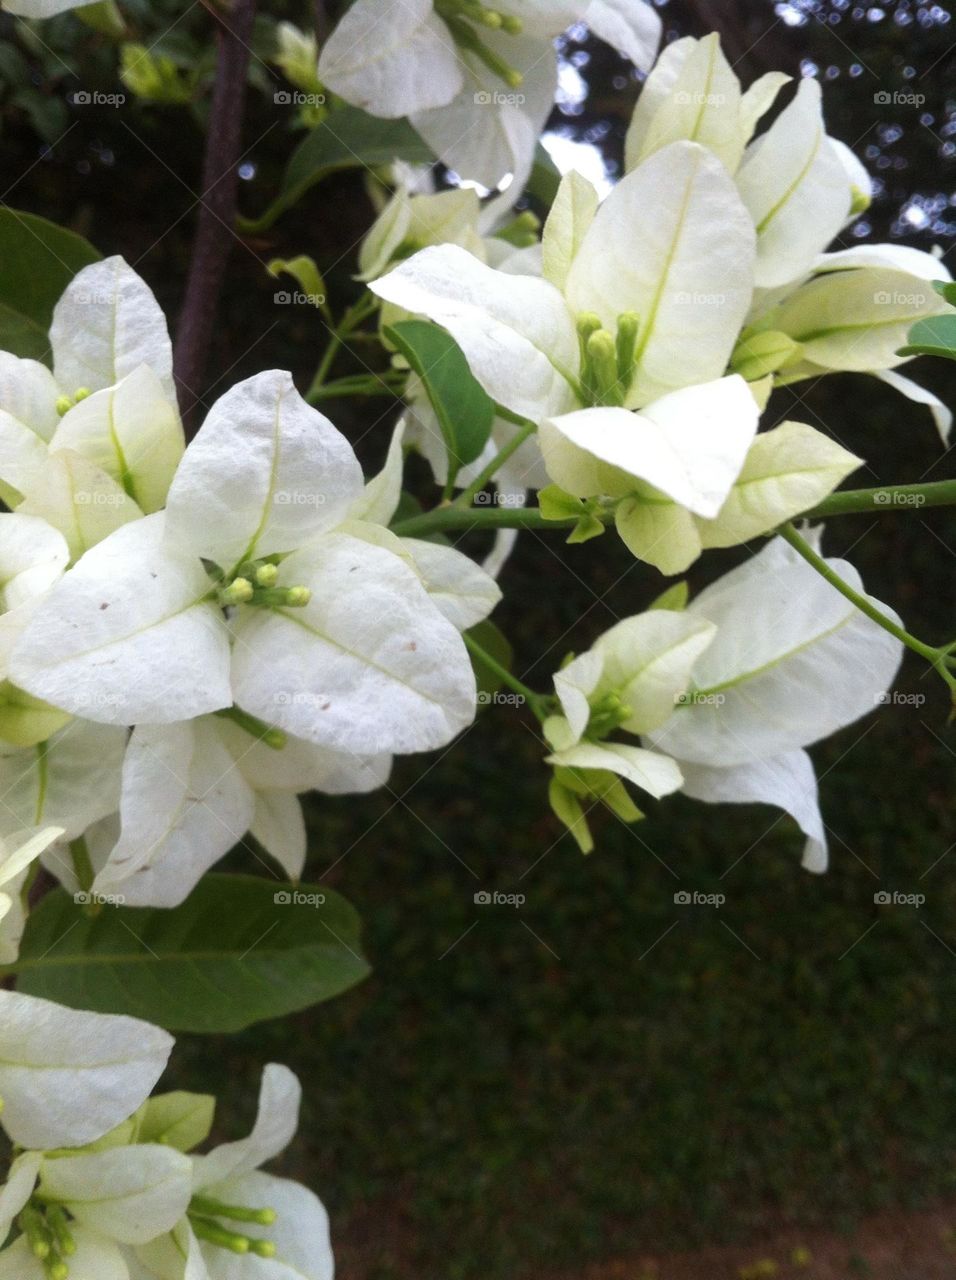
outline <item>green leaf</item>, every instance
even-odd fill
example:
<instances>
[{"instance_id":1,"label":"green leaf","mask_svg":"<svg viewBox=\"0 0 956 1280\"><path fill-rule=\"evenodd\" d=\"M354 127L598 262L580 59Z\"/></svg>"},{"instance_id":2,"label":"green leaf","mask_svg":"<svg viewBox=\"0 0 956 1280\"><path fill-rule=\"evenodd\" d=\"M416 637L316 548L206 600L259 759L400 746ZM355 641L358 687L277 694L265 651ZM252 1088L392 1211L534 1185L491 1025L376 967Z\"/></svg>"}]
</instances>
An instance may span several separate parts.
<instances>
[{"instance_id":1,"label":"green leaf","mask_svg":"<svg viewBox=\"0 0 956 1280\"><path fill-rule=\"evenodd\" d=\"M176 1091L151 1097L144 1103L136 1117L138 1122L135 1141L139 1143L150 1143L170 1146L182 1152L191 1151L207 1138L211 1130L215 1112L216 1101L215 1096Z\"/></svg>"},{"instance_id":2,"label":"green leaf","mask_svg":"<svg viewBox=\"0 0 956 1280\"><path fill-rule=\"evenodd\" d=\"M513 650L508 640L497 626L486 618L467 632L480 645L484 651L504 668L510 671L513 659ZM472 654L472 661L477 683L479 708L488 704L495 693L501 688L503 683L499 675L476 655Z\"/></svg>"},{"instance_id":3,"label":"green leaf","mask_svg":"<svg viewBox=\"0 0 956 1280\"><path fill-rule=\"evenodd\" d=\"M452 337L442 329L428 322L412 320L384 327L384 337L398 349L421 380L440 424L446 447L453 479L460 467L474 461L481 453L490 436L495 414L494 403L473 376L462 351Z\"/></svg>"},{"instance_id":4,"label":"green leaf","mask_svg":"<svg viewBox=\"0 0 956 1280\"><path fill-rule=\"evenodd\" d=\"M327 303L327 290L325 282L314 260L306 255L299 255L290 259L273 258L267 265L267 270L272 276L277 278L283 273L290 275L297 281L309 302L321 310L331 322L332 318Z\"/></svg>"},{"instance_id":5,"label":"green leaf","mask_svg":"<svg viewBox=\"0 0 956 1280\"><path fill-rule=\"evenodd\" d=\"M56 302L75 274L84 267L100 259L100 254L83 238L42 218L3 206L0 210L0 348L21 356L48 361L49 349L47 334Z\"/></svg>"},{"instance_id":6,"label":"green leaf","mask_svg":"<svg viewBox=\"0 0 956 1280\"><path fill-rule=\"evenodd\" d=\"M956 307L956 282L944 280L934 280L933 285L934 289L951 305Z\"/></svg>"},{"instance_id":7,"label":"green leaf","mask_svg":"<svg viewBox=\"0 0 956 1280\"><path fill-rule=\"evenodd\" d=\"M360 950L358 914L342 897L323 887L286 885L256 877L217 874L206 876L185 903L171 910L105 906L92 917L61 889L45 897L29 919L18 962L4 972L17 972L20 991L81 1009L138 1016L172 1031L235 1032L257 1022L294 1012L338 995L364 978L370 969Z\"/></svg>"},{"instance_id":8,"label":"green leaf","mask_svg":"<svg viewBox=\"0 0 956 1280\"><path fill-rule=\"evenodd\" d=\"M556 197L561 182L561 173L554 161L539 141L536 148L533 166L526 189L528 193L550 208Z\"/></svg>"},{"instance_id":9,"label":"green leaf","mask_svg":"<svg viewBox=\"0 0 956 1280\"><path fill-rule=\"evenodd\" d=\"M689 586L687 581L683 580L672 585L662 593L648 606L648 610L663 610L681 612L686 609L689 598Z\"/></svg>"},{"instance_id":10,"label":"green leaf","mask_svg":"<svg viewBox=\"0 0 956 1280\"><path fill-rule=\"evenodd\" d=\"M577 519L586 514L585 503L579 498L570 494L555 484L550 484L539 491L538 500L541 517L546 521L562 521L568 519Z\"/></svg>"},{"instance_id":11,"label":"green leaf","mask_svg":"<svg viewBox=\"0 0 956 1280\"><path fill-rule=\"evenodd\" d=\"M909 333L908 344L897 353L902 356L912 356L926 354L956 360L956 314L952 315L947 314L924 319L915 324Z\"/></svg>"},{"instance_id":12,"label":"green leaf","mask_svg":"<svg viewBox=\"0 0 956 1280\"><path fill-rule=\"evenodd\" d=\"M378 119L354 107L348 106L329 114L300 144L289 159L277 198L258 219L239 219L240 231L259 232L269 227L312 186L332 173L349 168L377 168L401 159L411 163L433 163L434 155L406 120Z\"/></svg>"}]
</instances>

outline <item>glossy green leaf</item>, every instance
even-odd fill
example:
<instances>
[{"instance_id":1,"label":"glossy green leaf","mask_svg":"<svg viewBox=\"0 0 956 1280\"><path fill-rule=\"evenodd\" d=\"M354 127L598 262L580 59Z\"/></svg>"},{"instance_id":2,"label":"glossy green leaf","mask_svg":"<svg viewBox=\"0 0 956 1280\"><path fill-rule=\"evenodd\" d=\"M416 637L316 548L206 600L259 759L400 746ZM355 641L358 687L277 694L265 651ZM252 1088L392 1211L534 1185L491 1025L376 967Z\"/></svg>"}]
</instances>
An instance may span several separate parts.
<instances>
[{"instance_id":1,"label":"glossy green leaf","mask_svg":"<svg viewBox=\"0 0 956 1280\"><path fill-rule=\"evenodd\" d=\"M322 886L290 886L262 878L219 874L206 876L185 903L172 910L104 906L91 916L61 889L47 896L30 916L18 963L5 972L17 972L17 990L76 1008L137 1016L172 1031L234 1032L262 1020L286 1015L343 993L366 976L370 969L360 950L358 914L343 898Z\"/></svg>"},{"instance_id":2,"label":"glossy green leaf","mask_svg":"<svg viewBox=\"0 0 956 1280\"><path fill-rule=\"evenodd\" d=\"M442 329L428 322L415 320L384 327L384 335L401 353L422 382L439 422L449 457L450 470L454 473L480 455L490 436L495 414L494 403L472 375L464 355L452 337Z\"/></svg>"},{"instance_id":3,"label":"glossy green leaf","mask_svg":"<svg viewBox=\"0 0 956 1280\"><path fill-rule=\"evenodd\" d=\"M40 217L3 206L0 210L0 348L20 356L49 360L48 331L55 304L75 274L101 256L85 239Z\"/></svg>"},{"instance_id":4,"label":"glossy green leaf","mask_svg":"<svg viewBox=\"0 0 956 1280\"><path fill-rule=\"evenodd\" d=\"M949 314L927 318L920 321L910 330L908 344L897 353L904 356L912 356L926 354L956 360L956 314Z\"/></svg>"},{"instance_id":5,"label":"glossy green leaf","mask_svg":"<svg viewBox=\"0 0 956 1280\"><path fill-rule=\"evenodd\" d=\"M433 163L434 155L406 120L378 119L350 105L329 114L300 144L289 159L277 198L258 219L239 219L240 230L254 233L268 228L312 186L334 172L351 168L377 168L401 159L411 163Z\"/></svg>"}]
</instances>

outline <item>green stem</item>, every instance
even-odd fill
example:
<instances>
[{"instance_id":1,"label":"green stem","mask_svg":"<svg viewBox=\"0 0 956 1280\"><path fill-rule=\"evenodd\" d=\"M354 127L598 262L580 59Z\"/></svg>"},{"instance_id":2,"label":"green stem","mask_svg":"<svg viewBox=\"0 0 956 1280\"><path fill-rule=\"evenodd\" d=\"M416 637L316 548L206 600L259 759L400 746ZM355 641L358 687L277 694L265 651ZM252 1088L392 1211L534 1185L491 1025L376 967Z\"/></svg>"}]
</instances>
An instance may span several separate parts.
<instances>
[{"instance_id":1,"label":"green stem","mask_svg":"<svg viewBox=\"0 0 956 1280\"><path fill-rule=\"evenodd\" d=\"M499 451L475 479L458 497L452 505L458 508L469 509L476 494L482 491L500 468L536 430L535 423L525 420L523 425Z\"/></svg>"},{"instance_id":2,"label":"green stem","mask_svg":"<svg viewBox=\"0 0 956 1280\"><path fill-rule=\"evenodd\" d=\"M310 404L315 404L323 400L356 396L379 396L400 397L405 375L394 377L388 374L372 374L338 379L309 389L306 398Z\"/></svg>"},{"instance_id":3,"label":"green stem","mask_svg":"<svg viewBox=\"0 0 956 1280\"><path fill-rule=\"evenodd\" d=\"M331 333L329 343L321 359L306 397L309 402L324 384L336 357L343 346L346 339L376 308L378 304L376 296L368 292L347 310L341 322Z\"/></svg>"},{"instance_id":4,"label":"green stem","mask_svg":"<svg viewBox=\"0 0 956 1280\"><path fill-rule=\"evenodd\" d=\"M941 481L918 485L896 486L844 491L833 494L816 507L803 514L801 518L821 520L840 515L886 513L930 507L956 506L956 481ZM395 524L393 531L404 536L422 536L430 532L469 529L492 529L505 528L557 530L574 527L579 522L577 516L561 520L545 521L537 507L517 508L465 508L459 500L454 506L438 508ZM606 523L613 522L613 511L599 512L595 515Z\"/></svg>"},{"instance_id":5,"label":"green stem","mask_svg":"<svg viewBox=\"0 0 956 1280\"><path fill-rule=\"evenodd\" d=\"M779 530L781 536L816 572L874 622L909 648L927 660L948 684L952 692L956 695L956 678L946 667L946 650L925 644L891 619L868 598L855 590L823 559L797 531L789 522Z\"/></svg>"},{"instance_id":6,"label":"green stem","mask_svg":"<svg viewBox=\"0 0 956 1280\"><path fill-rule=\"evenodd\" d=\"M548 700L546 695L537 694L516 677L481 646L469 633L465 632L462 638L472 654L487 667L506 685L525 699L528 705L539 719L544 720L549 713L547 705Z\"/></svg>"}]
</instances>

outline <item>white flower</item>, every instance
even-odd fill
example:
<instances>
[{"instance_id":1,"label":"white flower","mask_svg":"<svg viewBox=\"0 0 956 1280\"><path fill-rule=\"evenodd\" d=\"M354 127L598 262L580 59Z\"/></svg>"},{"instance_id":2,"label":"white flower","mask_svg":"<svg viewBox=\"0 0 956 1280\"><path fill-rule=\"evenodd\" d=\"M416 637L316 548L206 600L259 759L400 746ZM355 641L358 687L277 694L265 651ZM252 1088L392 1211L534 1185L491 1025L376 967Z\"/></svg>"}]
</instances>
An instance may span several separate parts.
<instances>
[{"instance_id":1,"label":"white flower","mask_svg":"<svg viewBox=\"0 0 956 1280\"><path fill-rule=\"evenodd\" d=\"M484 9L487 21L475 20L475 6L443 4L438 13L432 0L357 0L343 17L323 49L319 62L319 77L335 93L372 114L390 118L409 116L414 127L445 164L462 176L494 189L509 172L519 190L523 189L538 138L553 105L557 83L557 62L552 40L574 22L582 21L643 69L650 65L660 38L660 20L645 0L507 0Z\"/></svg>"},{"instance_id":2,"label":"white flower","mask_svg":"<svg viewBox=\"0 0 956 1280\"><path fill-rule=\"evenodd\" d=\"M0 1096L3 1100L0 1123L12 1140L22 1147L40 1150L82 1145L97 1140L132 1114L148 1096L165 1067L173 1042L168 1034L138 1019L70 1010L50 1002L14 992L0 991Z\"/></svg>"},{"instance_id":3,"label":"white flower","mask_svg":"<svg viewBox=\"0 0 956 1280\"><path fill-rule=\"evenodd\" d=\"M812 765L804 749L878 707L898 668L903 645L860 612L784 542L776 538L762 552L706 589L689 606L686 617L714 624L717 636L695 663L689 693L663 725L645 735L648 744L677 758L684 776L685 793L707 801L760 801L777 805L794 815L808 837L804 861L809 868L822 871L826 865L826 838L820 814ZM832 559L827 563L857 591L863 590L857 573L849 563ZM897 622L894 612L880 603L881 611Z\"/></svg>"},{"instance_id":4,"label":"white flower","mask_svg":"<svg viewBox=\"0 0 956 1280\"><path fill-rule=\"evenodd\" d=\"M330 794L365 793L386 783L392 759L387 755L364 756L334 751L273 732L263 741L254 725L245 729L230 719L208 716L171 725L139 725L133 730L123 763L119 817L99 826L90 835L90 857L97 874L91 889L100 895L121 895L127 906L173 907L184 901L206 871L250 832L280 865L290 880L300 879L306 859L306 831L298 794L315 789ZM267 740L282 741L282 746L270 747Z\"/></svg>"},{"instance_id":5,"label":"white flower","mask_svg":"<svg viewBox=\"0 0 956 1280\"><path fill-rule=\"evenodd\" d=\"M85 554L52 591L16 646L10 669L17 683L38 697L110 724L170 724L238 704L250 713L316 745L360 754L429 750L448 742L475 714L475 681L462 639L429 600L414 571L394 552L338 527L362 491L361 471L348 443L323 416L303 403L286 374L275 370L250 379L220 397L176 472L165 511L124 525Z\"/></svg>"},{"instance_id":6,"label":"white flower","mask_svg":"<svg viewBox=\"0 0 956 1280\"><path fill-rule=\"evenodd\" d=\"M221 1146L205 1156L192 1156L192 1198L187 1215L170 1234L137 1249L131 1258L132 1274L174 1280L185 1280L290 1280L332 1280L334 1269L327 1212L315 1195L300 1184L259 1171L260 1166L280 1154L292 1139L297 1126L301 1089L292 1071L272 1063L263 1072L257 1119L249 1137Z\"/></svg>"},{"instance_id":7,"label":"white flower","mask_svg":"<svg viewBox=\"0 0 956 1280\"><path fill-rule=\"evenodd\" d=\"M145 512L159 509L184 446L173 383L171 346L163 314L146 283L118 256L85 267L73 279L55 306L50 332L53 372L36 362L0 351L0 481L13 506L37 484L48 487L42 476L50 456L64 449L79 453L114 480Z\"/></svg>"}]
</instances>

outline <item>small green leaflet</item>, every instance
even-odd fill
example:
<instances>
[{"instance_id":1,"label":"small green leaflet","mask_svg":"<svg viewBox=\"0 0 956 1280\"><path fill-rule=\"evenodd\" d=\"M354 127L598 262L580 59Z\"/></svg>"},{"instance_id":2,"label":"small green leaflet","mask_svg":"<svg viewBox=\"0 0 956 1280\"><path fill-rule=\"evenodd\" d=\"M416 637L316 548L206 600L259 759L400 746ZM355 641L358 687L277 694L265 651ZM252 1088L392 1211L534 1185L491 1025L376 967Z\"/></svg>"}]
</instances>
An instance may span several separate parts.
<instances>
[{"instance_id":1,"label":"small green leaflet","mask_svg":"<svg viewBox=\"0 0 956 1280\"><path fill-rule=\"evenodd\" d=\"M897 352L902 356L932 355L956 360L956 313L952 314L930 317L917 322L909 332L907 345ZM956 306L956 282L934 281L934 288L951 305Z\"/></svg>"},{"instance_id":2,"label":"small green leaflet","mask_svg":"<svg viewBox=\"0 0 956 1280\"><path fill-rule=\"evenodd\" d=\"M448 454L452 479L462 466L474 461L481 453L489 439L495 415L494 403L475 379L460 348L451 336L442 329L426 321L401 321L385 328L384 335L402 354L415 374L421 379L440 424Z\"/></svg>"}]
</instances>

